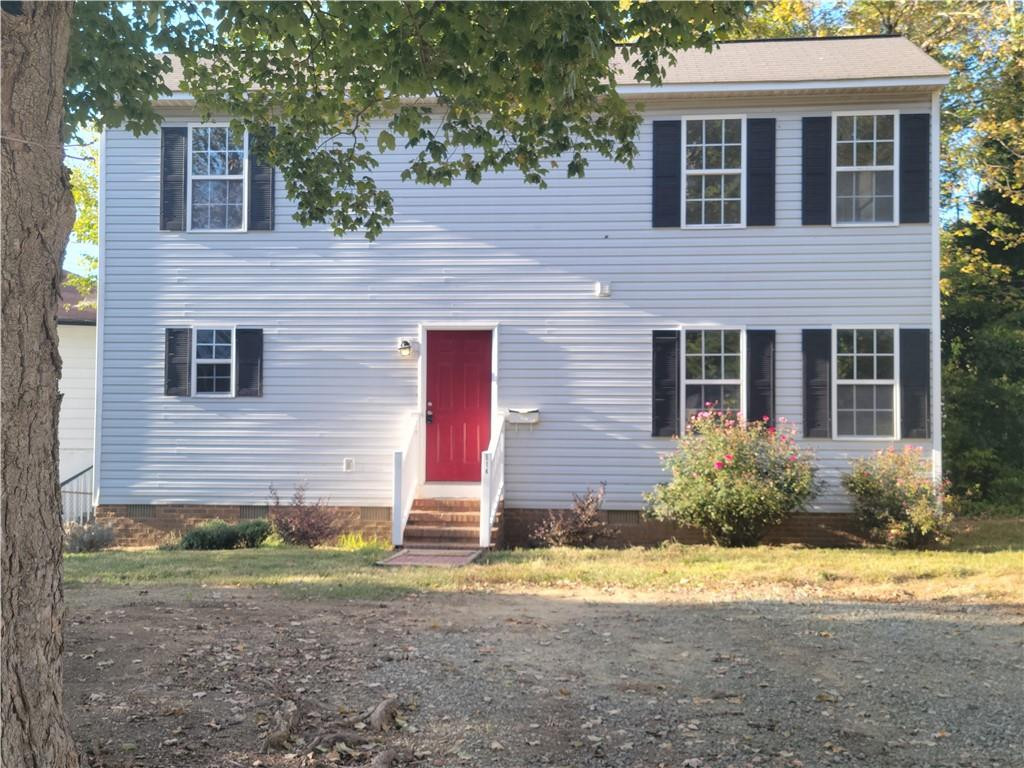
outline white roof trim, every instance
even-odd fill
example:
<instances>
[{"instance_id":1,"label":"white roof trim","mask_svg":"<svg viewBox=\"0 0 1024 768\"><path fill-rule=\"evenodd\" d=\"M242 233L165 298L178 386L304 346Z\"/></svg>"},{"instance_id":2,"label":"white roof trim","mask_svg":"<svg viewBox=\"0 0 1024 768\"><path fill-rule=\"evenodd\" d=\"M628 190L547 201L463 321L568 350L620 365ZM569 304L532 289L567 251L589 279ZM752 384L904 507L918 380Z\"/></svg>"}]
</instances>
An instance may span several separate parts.
<instances>
[{"instance_id":1,"label":"white roof trim","mask_svg":"<svg viewBox=\"0 0 1024 768\"><path fill-rule=\"evenodd\" d=\"M932 76L928 77L912 77L835 80L783 81L680 84L664 84L657 86L646 84L620 84L616 89L623 94L689 94L694 93L705 94L742 92L786 91L865 89L924 86L933 87L943 87L949 80L949 76Z\"/></svg>"},{"instance_id":2,"label":"white roof trim","mask_svg":"<svg viewBox=\"0 0 1024 768\"><path fill-rule=\"evenodd\" d=\"M931 76L927 77L888 78L853 80L829 80L715 83L685 84L665 84L654 86L647 84L621 84L616 88L623 96L650 95L699 94L703 95L764 92L860 90L924 87L938 88L948 84L949 76ZM167 96L161 96L156 101L156 105L173 103L190 104L195 101L190 93L177 92ZM434 100L420 97L413 101L421 104L430 103Z\"/></svg>"}]
</instances>

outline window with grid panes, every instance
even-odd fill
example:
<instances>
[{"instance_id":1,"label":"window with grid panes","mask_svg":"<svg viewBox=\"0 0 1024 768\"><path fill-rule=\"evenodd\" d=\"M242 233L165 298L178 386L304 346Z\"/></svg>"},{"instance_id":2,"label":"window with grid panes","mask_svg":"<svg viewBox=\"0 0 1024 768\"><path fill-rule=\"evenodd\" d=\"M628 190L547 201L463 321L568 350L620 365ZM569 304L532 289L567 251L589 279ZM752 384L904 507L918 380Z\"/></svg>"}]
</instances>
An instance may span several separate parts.
<instances>
[{"instance_id":1,"label":"window with grid panes","mask_svg":"<svg viewBox=\"0 0 1024 768\"><path fill-rule=\"evenodd\" d=\"M836 437L895 437L895 400L896 366L895 333L893 329L838 329L836 333L835 356L836 386Z\"/></svg>"},{"instance_id":2,"label":"window with grid panes","mask_svg":"<svg viewBox=\"0 0 1024 768\"><path fill-rule=\"evenodd\" d=\"M741 395L741 331L728 329L691 329L685 331L684 377L685 381L685 414L686 424L697 413L707 408L732 412L740 411Z\"/></svg>"},{"instance_id":3,"label":"window with grid panes","mask_svg":"<svg viewBox=\"0 0 1024 768\"><path fill-rule=\"evenodd\" d=\"M687 226L720 225L739 225L743 223L742 206L743 143L744 122L742 118L686 119L685 138L685 186L684 221Z\"/></svg>"},{"instance_id":4,"label":"window with grid panes","mask_svg":"<svg viewBox=\"0 0 1024 768\"><path fill-rule=\"evenodd\" d=\"M835 157L835 219L837 223L892 223L894 219L895 142L895 117L891 114L876 115L840 115L836 116Z\"/></svg>"}]
</instances>

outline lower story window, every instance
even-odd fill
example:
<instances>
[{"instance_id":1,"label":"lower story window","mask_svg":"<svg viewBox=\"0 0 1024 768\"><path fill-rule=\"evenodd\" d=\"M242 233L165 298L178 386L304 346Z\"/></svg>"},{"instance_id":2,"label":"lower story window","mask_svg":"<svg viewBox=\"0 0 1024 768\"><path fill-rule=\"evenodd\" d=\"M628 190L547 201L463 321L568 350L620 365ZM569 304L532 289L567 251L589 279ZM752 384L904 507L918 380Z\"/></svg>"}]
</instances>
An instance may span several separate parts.
<instances>
[{"instance_id":1,"label":"lower story window","mask_svg":"<svg viewBox=\"0 0 1024 768\"><path fill-rule=\"evenodd\" d=\"M741 396L741 331L724 329L701 330L685 331L685 418L687 424L695 414L707 408L735 413L740 410Z\"/></svg>"},{"instance_id":2,"label":"lower story window","mask_svg":"<svg viewBox=\"0 0 1024 768\"><path fill-rule=\"evenodd\" d=\"M895 384L896 354L894 329L837 329L835 333L836 407L836 437L895 437Z\"/></svg>"},{"instance_id":3,"label":"lower story window","mask_svg":"<svg viewBox=\"0 0 1024 768\"><path fill-rule=\"evenodd\" d=\"M233 329L197 329L196 336L195 362L196 366L196 394L232 394L233 344Z\"/></svg>"}]
</instances>

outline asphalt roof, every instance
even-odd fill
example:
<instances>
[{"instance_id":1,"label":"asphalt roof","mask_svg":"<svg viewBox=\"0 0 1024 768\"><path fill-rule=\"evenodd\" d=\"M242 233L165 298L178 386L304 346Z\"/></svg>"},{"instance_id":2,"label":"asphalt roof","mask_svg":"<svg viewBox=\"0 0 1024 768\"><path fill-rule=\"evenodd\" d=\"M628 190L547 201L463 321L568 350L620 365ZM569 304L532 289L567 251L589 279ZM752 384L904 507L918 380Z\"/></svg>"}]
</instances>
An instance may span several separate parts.
<instances>
[{"instance_id":1,"label":"asphalt roof","mask_svg":"<svg viewBox=\"0 0 1024 768\"><path fill-rule=\"evenodd\" d=\"M710 52L698 48L678 52L676 64L667 63L663 85L694 85L780 83L819 81L848 81L905 78L934 78L948 76L948 71L916 45L902 36L855 36L847 37L797 38L724 42ZM164 79L171 91L180 92L182 74L179 62L174 59L172 71ZM621 74L619 85L633 84L633 68L618 55L614 63Z\"/></svg>"}]
</instances>

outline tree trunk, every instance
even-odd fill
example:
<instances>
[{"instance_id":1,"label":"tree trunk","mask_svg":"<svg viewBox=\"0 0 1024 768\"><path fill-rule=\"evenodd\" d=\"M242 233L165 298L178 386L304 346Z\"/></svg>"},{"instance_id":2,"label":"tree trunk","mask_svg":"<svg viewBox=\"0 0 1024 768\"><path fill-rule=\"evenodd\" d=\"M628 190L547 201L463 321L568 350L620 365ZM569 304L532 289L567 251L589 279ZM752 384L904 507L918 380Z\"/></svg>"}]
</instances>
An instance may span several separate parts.
<instances>
[{"instance_id":1,"label":"tree trunk","mask_svg":"<svg viewBox=\"0 0 1024 768\"><path fill-rule=\"evenodd\" d=\"M2 202L2 291L0 295L2 362L0 381L2 496L2 624L0 630L2 669L2 739L0 759L3 768L65 768L79 764L63 707L62 668L64 604L62 582L62 532L57 460L58 380L60 372L56 320L61 262L75 214L63 158L62 139L63 99L72 3L3 2L1 59L2 133L0 167Z\"/></svg>"}]
</instances>

